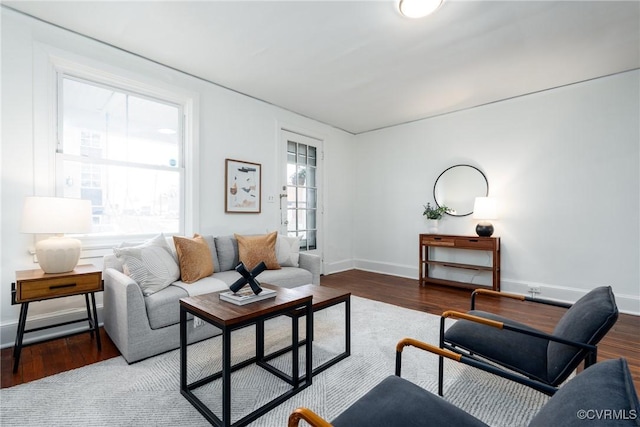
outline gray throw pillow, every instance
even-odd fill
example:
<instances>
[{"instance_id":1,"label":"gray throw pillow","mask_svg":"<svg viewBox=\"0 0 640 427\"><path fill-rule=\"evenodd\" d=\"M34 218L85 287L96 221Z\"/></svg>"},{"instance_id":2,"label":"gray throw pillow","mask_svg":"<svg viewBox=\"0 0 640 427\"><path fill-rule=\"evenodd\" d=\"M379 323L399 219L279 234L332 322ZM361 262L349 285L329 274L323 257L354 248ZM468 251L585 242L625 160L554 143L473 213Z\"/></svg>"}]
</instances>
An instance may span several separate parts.
<instances>
[{"instance_id":1,"label":"gray throw pillow","mask_svg":"<svg viewBox=\"0 0 640 427\"><path fill-rule=\"evenodd\" d=\"M226 271L234 269L239 262L238 242L232 234L227 236L219 236L214 238L220 269L215 271Z\"/></svg>"},{"instance_id":2,"label":"gray throw pillow","mask_svg":"<svg viewBox=\"0 0 640 427\"><path fill-rule=\"evenodd\" d=\"M123 263L123 269L124 273L136 281L145 296L150 295L165 288L180 278L180 269L167 244L163 234L161 234L138 246L113 248L115 256Z\"/></svg>"}]
</instances>

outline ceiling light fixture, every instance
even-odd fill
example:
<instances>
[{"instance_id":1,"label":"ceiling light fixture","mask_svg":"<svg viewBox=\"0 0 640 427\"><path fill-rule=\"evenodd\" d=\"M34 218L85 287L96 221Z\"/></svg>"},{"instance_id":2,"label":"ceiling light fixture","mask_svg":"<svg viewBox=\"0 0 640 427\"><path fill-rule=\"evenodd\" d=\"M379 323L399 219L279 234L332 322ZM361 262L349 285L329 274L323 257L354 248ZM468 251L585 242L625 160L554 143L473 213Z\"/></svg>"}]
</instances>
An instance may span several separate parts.
<instances>
[{"instance_id":1,"label":"ceiling light fixture","mask_svg":"<svg viewBox=\"0 0 640 427\"><path fill-rule=\"evenodd\" d=\"M421 18L428 15L432 13L440 7L445 0L398 0L398 6L399 12L404 16L410 18Z\"/></svg>"}]
</instances>

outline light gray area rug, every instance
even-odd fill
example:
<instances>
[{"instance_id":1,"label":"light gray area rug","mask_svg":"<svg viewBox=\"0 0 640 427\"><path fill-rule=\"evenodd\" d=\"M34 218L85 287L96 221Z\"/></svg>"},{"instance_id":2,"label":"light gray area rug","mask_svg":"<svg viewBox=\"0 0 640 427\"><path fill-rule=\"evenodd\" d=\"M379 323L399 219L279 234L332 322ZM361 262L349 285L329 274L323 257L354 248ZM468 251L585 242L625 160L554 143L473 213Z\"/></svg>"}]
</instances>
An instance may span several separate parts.
<instances>
[{"instance_id":1,"label":"light gray area rug","mask_svg":"<svg viewBox=\"0 0 640 427\"><path fill-rule=\"evenodd\" d=\"M171 426L183 425L204 426L209 424L179 392L179 351L175 350L131 365L119 357L0 391L0 425L5 426L138 426L142 425ZM255 421L250 425L267 427L286 426L289 413L298 406L309 407L330 421L384 378L394 373L396 344L401 338L412 337L438 345L439 317L420 312L352 296L352 355L313 378L313 384L277 408ZM524 426L549 398L531 389L451 361L446 361L444 395L447 400L492 426ZM252 365L232 374L232 420L236 421L255 407L287 389L287 384L258 367ZM314 364L319 363L344 350L344 304L315 313ZM437 392L437 356L409 347L403 352L403 376L433 393ZM220 369L221 339L217 337L189 346L189 383ZM280 317L266 323L266 348L273 350L290 343L290 318ZM255 327L248 327L233 333L232 352L237 361L251 357L255 349ZM196 394L220 416L221 384L217 381L197 390ZM290 365L290 354L271 362L284 370Z\"/></svg>"}]
</instances>

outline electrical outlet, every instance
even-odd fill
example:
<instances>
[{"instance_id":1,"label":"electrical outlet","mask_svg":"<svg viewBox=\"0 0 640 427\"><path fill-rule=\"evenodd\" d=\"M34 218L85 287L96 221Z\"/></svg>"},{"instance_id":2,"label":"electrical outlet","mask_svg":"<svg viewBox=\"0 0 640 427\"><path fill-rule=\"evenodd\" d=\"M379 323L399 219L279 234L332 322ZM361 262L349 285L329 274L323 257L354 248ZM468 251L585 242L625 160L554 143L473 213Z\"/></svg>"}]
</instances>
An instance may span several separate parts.
<instances>
[{"instance_id":1,"label":"electrical outlet","mask_svg":"<svg viewBox=\"0 0 640 427\"><path fill-rule=\"evenodd\" d=\"M541 288L538 286L530 286L532 285L528 286L528 292L533 296L534 296L541 293Z\"/></svg>"}]
</instances>

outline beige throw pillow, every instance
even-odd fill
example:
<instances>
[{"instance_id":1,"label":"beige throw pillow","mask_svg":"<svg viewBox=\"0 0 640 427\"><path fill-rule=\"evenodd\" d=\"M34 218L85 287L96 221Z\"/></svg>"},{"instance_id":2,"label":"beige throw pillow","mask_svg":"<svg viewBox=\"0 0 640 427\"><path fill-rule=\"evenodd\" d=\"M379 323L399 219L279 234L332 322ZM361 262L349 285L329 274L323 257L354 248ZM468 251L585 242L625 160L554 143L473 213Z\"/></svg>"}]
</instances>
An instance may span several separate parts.
<instances>
[{"instance_id":1,"label":"beige throw pillow","mask_svg":"<svg viewBox=\"0 0 640 427\"><path fill-rule=\"evenodd\" d=\"M193 239L185 237L173 236L177 254L180 270L181 280L185 283L192 283L202 278L210 276L214 271L211 253L209 247L204 238L197 234L195 234Z\"/></svg>"},{"instance_id":2,"label":"beige throw pillow","mask_svg":"<svg viewBox=\"0 0 640 427\"><path fill-rule=\"evenodd\" d=\"M175 281L179 279L180 273L179 268L165 240L164 235L161 234L135 247L125 243L119 247L113 249L114 254L123 266L123 272L134 280L140 287L144 295L148 296L165 288Z\"/></svg>"},{"instance_id":3,"label":"beige throw pillow","mask_svg":"<svg viewBox=\"0 0 640 427\"><path fill-rule=\"evenodd\" d=\"M235 235L238 243L239 261L244 263L247 269L251 270L258 265L261 261L265 262L267 269L273 270L281 268L277 260L275 248L276 249L277 231L266 235L249 236Z\"/></svg>"},{"instance_id":4,"label":"beige throw pillow","mask_svg":"<svg viewBox=\"0 0 640 427\"><path fill-rule=\"evenodd\" d=\"M300 236L292 236L278 235L276 245L276 255L278 263L282 267L299 267Z\"/></svg>"}]
</instances>

